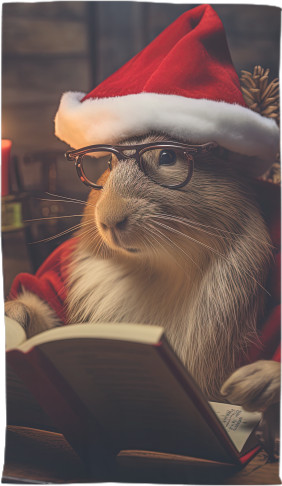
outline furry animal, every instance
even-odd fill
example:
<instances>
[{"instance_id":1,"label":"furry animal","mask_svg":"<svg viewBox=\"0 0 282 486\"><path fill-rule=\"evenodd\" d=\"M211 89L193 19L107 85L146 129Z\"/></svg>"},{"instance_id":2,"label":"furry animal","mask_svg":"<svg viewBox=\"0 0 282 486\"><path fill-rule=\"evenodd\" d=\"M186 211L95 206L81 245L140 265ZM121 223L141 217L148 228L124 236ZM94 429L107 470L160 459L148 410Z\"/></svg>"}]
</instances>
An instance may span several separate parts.
<instances>
[{"instance_id":1,"label":"furry animal","mask_svg":"<svg viewBox=\"0 0 282 486\"><path fill-rule=\"evenodd\" d=\"M257 328L263 315L264 304L267 294L264 288L272 256L270 238L250 184L240 169L240 162L229 164L223 151L219 149L217 154L203 156L195 160L194 174L190 183L177 191L161 187L146 177L133 159L122 161L110 172L102 191L91 190L83 216L78 243L69 268L67 307L68 323L85 322L136 322L162 325L173 348L196 380L208 399L227 399L250 410L262 410L279 401L280 367L278 363L263 360L237 369L250 342L258 341ZM25 328L29 336L60 324L51 308L36 296L24 291L16 300L6 302L6 314L20 322ZM156 134L128 141L127 144L166 141L166 137Z\"/></svg>"}]
</instances>

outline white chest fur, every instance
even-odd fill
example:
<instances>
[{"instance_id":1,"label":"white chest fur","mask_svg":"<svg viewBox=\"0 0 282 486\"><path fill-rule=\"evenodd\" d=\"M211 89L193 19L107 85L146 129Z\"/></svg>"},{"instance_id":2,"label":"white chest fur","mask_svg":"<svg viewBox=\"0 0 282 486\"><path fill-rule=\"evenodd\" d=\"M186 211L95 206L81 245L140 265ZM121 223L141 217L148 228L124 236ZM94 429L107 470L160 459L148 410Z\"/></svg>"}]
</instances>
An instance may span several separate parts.
<instances>
[{"instance_id":1,"label":"white chest fur","mask_svg":"<svg viewBox=\"0 0 282 486\"><path fill-rule=\"evenodd\" d=\"M130 322L160 325L164 327L174 347L181 347L188 325L189 306L191 310L191 296L189 280L184 275L171 272L166 274L151 271L147 268L123 264L95 257L79 254L71 269L70 280L70 286L68 298L68 313L70 322Z\"/></svg>"}]
</instances>

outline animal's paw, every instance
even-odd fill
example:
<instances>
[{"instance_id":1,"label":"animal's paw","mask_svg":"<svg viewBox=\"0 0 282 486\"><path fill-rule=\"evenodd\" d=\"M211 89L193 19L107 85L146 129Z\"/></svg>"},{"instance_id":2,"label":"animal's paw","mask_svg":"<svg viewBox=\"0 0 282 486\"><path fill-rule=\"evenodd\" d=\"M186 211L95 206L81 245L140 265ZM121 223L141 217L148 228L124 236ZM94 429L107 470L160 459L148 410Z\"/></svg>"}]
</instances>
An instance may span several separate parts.
<instances>
[{"instance_id":1,"label":"animal's paw","mask_svg":"<svg viewBox=\"0 0 282 486\"><path fill-rule=\"evenodd\" d=\"M222 394L230 403L240 405L246 410L251 411L265 411L269 406L278 402L280 398L280 363L272 361L261 360L238 369L226 380L221 389Z\"/></svg>"},{"instance_id":2,"label":"animal's paw","mask_svg":"<svg viewBox=\"0 0 282 486\"><path fill-rule=\"evenodd\" d=\"M21 302L17 300L10 300L12 301L7 301L5 304L5 315L16 321L25 329L27 329L28 325L29 325L31 316L30 315L30 311L28 307L24 304Z\"/></svg>"}]
</instances>

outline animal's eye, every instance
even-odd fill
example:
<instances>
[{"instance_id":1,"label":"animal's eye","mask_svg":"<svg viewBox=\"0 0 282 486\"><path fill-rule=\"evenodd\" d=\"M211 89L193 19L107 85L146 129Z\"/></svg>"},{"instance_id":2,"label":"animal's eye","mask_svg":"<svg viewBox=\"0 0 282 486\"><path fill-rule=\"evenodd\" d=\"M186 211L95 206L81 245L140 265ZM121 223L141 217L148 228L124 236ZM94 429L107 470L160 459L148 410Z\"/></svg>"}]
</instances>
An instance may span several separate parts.
<instances>
[{"instance_id":1,"label":"animal's eye","mask_svg":"<svg viewBox=\"0 0 282 486\"><path fill-rule=\"evenodd\" d=\"M160 166L167 166L174 165L176 161L176 153L172 150L162 150L159 155L159 161L158 161Z\"/></svg>"}]
</instances>

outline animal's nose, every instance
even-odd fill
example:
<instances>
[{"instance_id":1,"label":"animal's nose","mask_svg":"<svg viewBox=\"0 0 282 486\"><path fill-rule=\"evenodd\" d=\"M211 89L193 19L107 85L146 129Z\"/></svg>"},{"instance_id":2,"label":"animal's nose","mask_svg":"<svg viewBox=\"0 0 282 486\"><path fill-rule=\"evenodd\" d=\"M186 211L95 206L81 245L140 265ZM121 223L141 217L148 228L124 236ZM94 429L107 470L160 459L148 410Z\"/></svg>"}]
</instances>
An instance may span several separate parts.
<instances>
[{"instance_id":1,"label":"animal's nose","mask_svg":"<svg viewBox=\"0 0 282 486\"><path fill-rule=\"evenodd\" d=\"M128 222L128 218L127 216L122 219L118 221L112 220L103 221L100 222L101 226L105 231L109 229L113 229L122 230L126 229L126 227Z\"/></svg>"}]
</instances>

